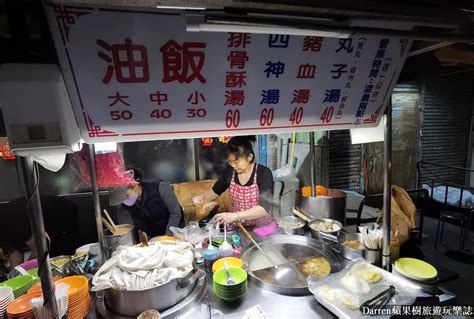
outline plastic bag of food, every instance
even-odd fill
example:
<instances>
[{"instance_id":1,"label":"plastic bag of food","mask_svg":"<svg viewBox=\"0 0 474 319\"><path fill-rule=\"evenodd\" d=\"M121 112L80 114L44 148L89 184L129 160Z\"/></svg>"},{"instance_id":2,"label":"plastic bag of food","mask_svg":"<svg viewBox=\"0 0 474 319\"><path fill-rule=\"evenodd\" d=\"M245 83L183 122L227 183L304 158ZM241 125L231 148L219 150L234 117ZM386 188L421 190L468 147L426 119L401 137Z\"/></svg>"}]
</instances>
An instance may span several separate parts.
<instances>
[{"instance_id":1,"label":"plastic bag of food","mask_svg":"<svg viewBox=\"0 0 474 319\"><path fill-rule=\"evenodd\" d=\"M190 243L195 245L196 244L202 242L203 238L208 234L202 232L197 222L189 222L191 223L187 226L183 228L174 227L170 227L170 230L177 239L184 240Z\"/></svg>"},{"instance_id":2,"label":"plastic bag of food","mask_svg":"<svg viewBox=\"0 0 474 319\"><path fill-rule=\"evenodd\" d=\"M99 187L104 188L128 186L137 184L133 176L133 171L127 171L125 167L124 161L121 153L117 151L95 154L96 168L97 182ZM77 152L72 155L72 166L78 177L84 186L89 187L91 186L90 166L89 159L89 149L85 147L79 152Z\"/></svg>"},{"instance_id":3,"label":"plastic bag of food","mask_svg":"<svg viewBox=\"0 0 474 319\"><path fill-rule=\"evenodd\" d=\"M404 279L398 277L382 269L368 263L363 259L357 259L350 263L342 270L323 279L319 279L315 277L308 277L308 287L319 302L340 318L366 318L371 317L361 313L360 306L365 302L373 298L391 286L395 286L395 294L387 303L386 307L397 305L409 305L413 304L417 297L422 291L420 287ZM391 317L387 315L386 318Z\"/></svg>"}]
</instances>

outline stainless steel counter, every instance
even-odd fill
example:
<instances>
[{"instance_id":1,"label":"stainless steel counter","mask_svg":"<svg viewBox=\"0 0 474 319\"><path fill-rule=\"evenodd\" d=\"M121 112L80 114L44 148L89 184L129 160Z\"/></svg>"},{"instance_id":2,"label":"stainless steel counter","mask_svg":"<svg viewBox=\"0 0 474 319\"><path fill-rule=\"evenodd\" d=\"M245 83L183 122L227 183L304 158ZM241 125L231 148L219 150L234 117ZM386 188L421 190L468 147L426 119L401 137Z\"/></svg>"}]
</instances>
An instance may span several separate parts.
<instances>
[{"instance_id":1,"label":"stainless steel counter","mask_svg":"<svg viewBox=\"0 0 474 319\"><path fill-rule=\"evenodd\" d=\"M300 296L292 296L280 294L265 290L252 282L253 278L249 275L249 283L247 292L240 300L232 302L226 302L217 297L213 292L212 285L212 274L207 274L205 279L205 288L202 284L197 286L195 290L191 295L193 295L192 300L184 300L182 304L161 313L163 319L172 318L188 319L229 318L242 318L247 310L259 304L262 309L268 318L290 318L294 319L305 318L338 318L330 312L316 301L314 295ZM105 304L102 296L98 293L98 298L95 298L95 307L85 319L107 318L116 319L130 319L128 318L115 315L111 313L105 308ZM242 244L247 247L248 240L242 235ZM209 303L211 310L211 317L209 311ZM173 308L179 309L176 313Z\"/></svg>"},{"instance_id":2,"label":"stainless steel counter","mask_svg":"<svg viewBox=\"0 0 474 319\"><path fill-rule=\"evenodd\" d=\"M178 318L184 319L205 318L210 318L206 303L210 302L211 308L212 318L242 318L246 310L259 304L268 318L337 318L317 302L313 295L303 296L290 296L274 293L263 289L249 282L248 292L238 301L230 303L224 301L218 298L212 291L212 278L207 275L206 284L206 294L198 305Z\"/></svg>"},{"instance_id":3,"label":"stainless steel counter","mask_svg":"<svg viewBox=\"0 0 474 319\"><path fill-rule=\"evenodd\" d=\"M200 297L194 299L195 305L185 312L177 316L167 312L163 312L163 319L170 318L191 319L226 318L242 318L246 310L259 304L268 318L290 318L294 319L303 318L338 318L331 313L318 303L313 295L303 296L290 296L274 293L263 289L253 284L250 279L248 290L244 296L238 301L229 303L222 300L215 296L212 290L212 277L208 275L206 278L206 286ZM104 309L103 298L95 298L95 305L86 319L106 318L121 319L127 319L129 318L114 315L108 312L100 311L96 311L100 308ZM211 317L209 314L209 301L211 309Z\"/></svg>"}]
</instances>

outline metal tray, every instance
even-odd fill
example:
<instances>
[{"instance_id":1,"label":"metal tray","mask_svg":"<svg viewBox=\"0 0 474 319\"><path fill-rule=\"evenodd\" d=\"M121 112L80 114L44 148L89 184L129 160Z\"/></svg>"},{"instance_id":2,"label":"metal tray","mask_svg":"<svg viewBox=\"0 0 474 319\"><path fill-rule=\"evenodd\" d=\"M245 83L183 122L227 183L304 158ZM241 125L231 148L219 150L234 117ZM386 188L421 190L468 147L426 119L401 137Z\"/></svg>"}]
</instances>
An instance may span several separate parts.
<instances>
[{"instance_id":1,"label":"metal tray","mask_svg":"<svg viewBox=\"0 0 474 319\"><path fill-rule=\"evenodd\" d=\"M387 305L406 305L413 304L422 291L420 287L408 281L382 269L367 263L360 259L348 265L344 270L343 270L322 280L313 279L313 278L308 279L309 283L309 288L318 302L334 314L340 318L352 319L357 318L370 318L371 316L364 316L359 309L350 309L338 303L334 303L327 299L316 291L317 288L324 285L328 285L332 288L338 288L347 292L357 298L360 304L374 297L378 294L386 289L391 285L397 289L395 295ZM366 266L376 269L382 273L383 277L380 281L371 285L371 290L367 293L361 293L357 294L348 290L340 283L340 279L358 264L366 264Z\"/></svg>"},{"instance_id":2,"label":"metal tray","mask_svg":"<svg viewBox=\"0 0 474 319\"><path fill-rule=\"evenodd\" d=\"M264 289L278 293L289 295L309 295L310 293L305 276L298 271L296 265L300 262L310 257L323 257L327 259L331 265L331 273L335 273L339 271L343 268L342 259L338 253L332 249L330 245L324 245L319 241L309 237L293 235L275 235L257 240L259 244L275 261L279 265L287 264L295 267L298 274L297 280L291 287L279 285L266 278L261 278L258 271L272 266L255 246L250 246L243 252L241 257L244 263L244 266L254 283Z\"/></svg>"}]
</instances>

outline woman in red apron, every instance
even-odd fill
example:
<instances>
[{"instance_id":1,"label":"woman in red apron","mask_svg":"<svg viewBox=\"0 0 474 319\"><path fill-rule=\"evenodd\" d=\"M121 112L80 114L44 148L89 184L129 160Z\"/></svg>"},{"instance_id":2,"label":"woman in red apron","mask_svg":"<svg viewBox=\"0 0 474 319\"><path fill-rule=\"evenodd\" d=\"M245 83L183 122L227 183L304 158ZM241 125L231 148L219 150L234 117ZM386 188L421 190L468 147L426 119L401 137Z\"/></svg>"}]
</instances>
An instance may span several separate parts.
<instances>
[{"instance_id":1,"label":"woman in red apron","mask_svg":"<svg viewBox=\"0 0 474 319\"><path fill-rule=\"evenodd\" d=\"M271 216L271 211L273 196L273 178L271 170L264 166L254 162L255 156L253 151L252 144L255 140L255 136L241 136L234 137L227 143L226 150L227 159L229 166L214 186L203 194L193 198L193 203L198 204L204 201L213 201L229 188L231 203L230 211L216 215L217 220L222 223L226 223L232 229L236 223L241 223L245 226L253 228L254 232L261 236L267 235L276 231L277 227Z\"/></svg>"}]
</instances>

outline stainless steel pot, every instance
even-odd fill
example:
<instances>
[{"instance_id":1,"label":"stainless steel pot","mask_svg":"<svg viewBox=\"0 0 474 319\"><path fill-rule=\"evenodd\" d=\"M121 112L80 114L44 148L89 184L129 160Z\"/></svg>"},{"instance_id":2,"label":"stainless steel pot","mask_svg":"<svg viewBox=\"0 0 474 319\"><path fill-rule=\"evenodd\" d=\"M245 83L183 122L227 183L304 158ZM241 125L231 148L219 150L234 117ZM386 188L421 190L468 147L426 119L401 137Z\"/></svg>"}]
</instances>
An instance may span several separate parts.
<instances>
[{"instance_id":1,"label":"stainless steel pot","mask_svg":"<svg viewBox=\"0 0 474 319\"><path fill-rule=\"evenodd\" d=\"M123 245L133 245L138 243L135 234L134 230L134 226L130 224L123 224L115 226L119 230L127 229L128 231L126 233L119 235L113 235L108 229L104 231L104 238L106 253L106 257L109 258L111 257L113 252L117 249L118 246Z\"/></svg>"},{"instance_id":2,"label":"stainless steel pot","mask_svg":"<svg viewBox=\"0 0 474 319\"><path fill-rule=\"evenodd\" d=\"M328 237L331 239L333 238L335 242L336 241L343 227L342 223L336 220L326 218L324 219L315 219L309 222L308 225L309 227L313 238ZM315 225L316 225L322 222L326 223L330 223L337 226L339 229L335 231L324 231L316 229L315 230Z\"/></svg>"},{"instance_id":3,"label":"stainless steel pot","mask_svg":"<svg viewBox=\"0 0 474 319\"><path fill-rule=\"evenodd\" d=\"M341 233L338 237L338 241L341 247L341 254L346 258L350 260L353 260L365 256L365 247L363 243L363 238L361 234L359 233ZM342 244L345 242L350 240L355 240L359 241L362 245L363 249L353 249Z\"/></svg>"},{"instance_id":4,"label":"stainless steel pot","mask_svg":"<svg viewBox=\"0 0 474 319\"><path fill-rule=\"evenodd\" d=\"M304 229L306 222L300 218L293 216L286 216L282 218L281 218L278 223L280 229L287 235L304 235ZM294 228L288 227L284 227L284 223L299 223L302 225L299 227Z\"/></svg>"},{"instance_id":5,"label":"stainless steel pot","mask_svg":"<svg viewBox=\"0 0 474 319\"><path fill-rule=\"evenodd\" d=\"M336 220L345 225L346 217L346 200L347 196L345 192L335 189L328 189L328 196L318 196L314 197L308 196L303 196L299 190L297 193L297 209L310 216L314 219L325 218Z\"/></svg>"},{"instance_id":6,"label":"stainless steel pot","mask_svg":"<svg viewBox=\"0 0 474 319\"><path fill-rule=\"evenodd\" d=\"M158 287L144 290L128 291L112 289L105 290L105 302L108 309L118 315L132 317L136 317L146 310L156 310L163 311L177 304L187 297L194 289L200 276L203 276L202 271L194 270L189 275L181 279L174 279Z\"/></svg>"}]
</instances>

